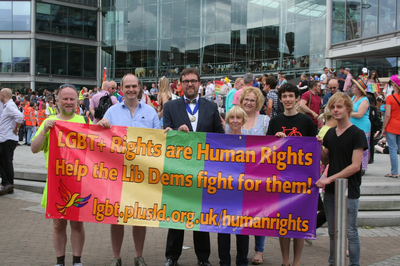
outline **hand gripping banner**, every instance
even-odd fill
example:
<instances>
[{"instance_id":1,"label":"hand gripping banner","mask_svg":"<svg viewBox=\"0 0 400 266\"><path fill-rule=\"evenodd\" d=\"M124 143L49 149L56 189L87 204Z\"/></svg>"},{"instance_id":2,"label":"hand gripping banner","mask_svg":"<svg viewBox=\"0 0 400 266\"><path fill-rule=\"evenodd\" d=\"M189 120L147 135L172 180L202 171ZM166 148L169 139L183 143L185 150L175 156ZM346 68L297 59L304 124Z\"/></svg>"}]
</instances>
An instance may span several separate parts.
<instances>
[{"instance_id":1,"label":"hand gripping banner","mask_svg":"<svg viewBox=\"0 0 400 266\"><path fill-rule=\"evenodd\" d=\"M314 184L319 179L320 157L320 145L316 138L304 137L289 137L281 139L273 136L253 136L171 131L165 133L161 130L113 126L110 130L93 125L57 121L55 128L51 130L48 175L48 193L46 217L51 218L100 223L144 226L239 234L315 239L318 189Z\"/></svg>"}]
</instances>

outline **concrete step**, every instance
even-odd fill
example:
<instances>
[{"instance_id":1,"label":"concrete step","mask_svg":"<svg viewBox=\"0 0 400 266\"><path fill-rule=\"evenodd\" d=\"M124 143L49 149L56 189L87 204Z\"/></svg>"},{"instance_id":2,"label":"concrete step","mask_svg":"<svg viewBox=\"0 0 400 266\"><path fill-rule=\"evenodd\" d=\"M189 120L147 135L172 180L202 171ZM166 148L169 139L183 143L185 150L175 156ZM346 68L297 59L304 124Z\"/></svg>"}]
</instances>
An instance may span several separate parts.
<instances>
[{"instance_id":1,"label":"concrete step","mask_svg":"<svg viewBox=\"0 0 400 266\"><path fill-rule=\"evenodd\" d=\"M400 211L400 195L396 196L378 195L380 196L362 196L360 197L359 206L359 210L362 211L377 211L381 210L382 211Z\"/></svg>"},{"instance_id":2,"label":"concrete step","mask_svg":"<svg viewBox=\"0 0 400 266\"><path fill-rule=\"evenodd\" d=\"M364 183L362 184L360 189L361 191L361 195L400 195L400 180L397 182L390 182L380 183L376 182L372 183Z\"/></svg>"},{"instance_id":3,"label":"concrete step","mask_svg":"<svg viewBox=\"0 0 400 266\"><path fill-rule=\"evenodd\" d=\"M400 211L360 211L358 214L358 226L371 226L378 227L395 226L399 226L400 224Z\"/></svg>"},{"instance_id":4,"label":"concrete step","mask_svg":"<svg viewBox=\"0 0 400 266\"><path fill-rule=\"evenodd\" d=\"M25 169L15 168L14 171L14 177L15 179L26 180L34 181L45 182L47 177L47 173L46 169L42 170L32 169L28 169L30 170Z\"/></svg>"},{"instance_id":5,"label":"concrete step","mask_svg":"<svg viewBox=\"0 0 400 266\"><path fill-rule=\"evenodd\" d=\"M16 179L15 178L14 183L15 188L27 191L38 193L42 194L44 190L45 186L45 182L30 181L24 180L20 180Z\"/></svg>"}]
</instances>

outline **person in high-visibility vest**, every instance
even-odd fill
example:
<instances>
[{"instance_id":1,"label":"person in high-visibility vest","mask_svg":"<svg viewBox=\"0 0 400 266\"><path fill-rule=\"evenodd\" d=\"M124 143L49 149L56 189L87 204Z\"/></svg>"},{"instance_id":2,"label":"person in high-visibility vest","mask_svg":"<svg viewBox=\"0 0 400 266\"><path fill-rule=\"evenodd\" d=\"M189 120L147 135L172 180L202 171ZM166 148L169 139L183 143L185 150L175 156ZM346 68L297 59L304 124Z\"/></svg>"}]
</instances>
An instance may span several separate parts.
<instances>
[{"instance_id":1,"label":"person in high-visibility vest","mask_svg":"<svg viewBox=\"0 0 400 266\"><path fill-rule=\"evenodd\" d=\"M31 142L31 138L35 135L36 131L36 117L34 108L35 104L32 100L28 106L29 107L24 110L24 118L26 126L27 134L27 145L30 146Z\"/></svg>"},{"instance_id":2,"label":"person in high-visibility vest","mask_svg":"<svg viewBox=\"0 0 400 266\"><path fill-rule=\"evenodd\" d=\"M46 118L46 106L47 105L43 104L42 103L41 108L38 112L38 126L42 126L41 125L44 121Z\"/></svg>"},{"instance_id":3,"label":"person in high-visibility vest","mask_svg":"<svg viewBox=\"0 0 400 266\"><path fill-rule=\"evenodd\" d=\"M49 106L47 108L45 113L46 117L46 118L57 115L58 113L58 111L56 107L54 106L53 97L49 97L48 100L48 102Z\"/></svg>"}]
</instances>

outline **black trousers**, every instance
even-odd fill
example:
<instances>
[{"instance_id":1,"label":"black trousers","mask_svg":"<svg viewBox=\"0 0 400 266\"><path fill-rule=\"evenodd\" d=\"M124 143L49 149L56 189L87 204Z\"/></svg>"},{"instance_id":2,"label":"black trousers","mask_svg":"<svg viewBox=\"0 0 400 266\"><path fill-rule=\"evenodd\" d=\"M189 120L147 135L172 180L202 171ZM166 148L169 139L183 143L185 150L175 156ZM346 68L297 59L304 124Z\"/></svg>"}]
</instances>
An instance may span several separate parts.
<instances>
[{"instance_id":1,"label":"black trousers","mask_svg":"<svg viewBox=\"0 0 400 266\"><path fill-rule=\"evenodd\" d=\"M230 252L231 246L231 234L218 233L218 253L220 261L220 266L231 266L231 256ZM236 264L238 266L243 266L248 265L249 238L249 235L236 235L236 245L237 249Z\"/></svg>"},{"instance_id":2,"label":"black trousers","mask_svg":"<svg viewBox=\"0 0 400 266\"><path fill-rule=\"evenodd\" d=\"M169 229L167 239L167 243L165 255L167 259L178 260L182 252L182 249L184 237L184 230L173 229ZM199 261L205 262L209 260L210 252L210 237L208 232L203 232L193 231L193 236L195 252L197 257Z\"/></svg>"},{"instance_id":3,"label":"black trousers","mask_svg":"<svg viewBox=\"0 0 400 266\"><path fill-rule=\"evenodd\" d=\"M2 178L2 186L9 185L9 184L13 185L14 183L14 174L13 161L14 151L17 146L17 141L9 140L6 141L0 144L0 175Z\"/></svg>"},{"instance_id":4,"label":"black trousers","mask_svg":"<svg viewBox=\"0 0 400 266\"><path fill-rule=\"evenodd\" d=\"M327 222L326 216L325 213L324 206L323 202L321 198L321 196L319 193L318 206L318 211L319 211L317 215L317 224L316 228L320 228L325 222Z\"/></svg>"}]
</instances>

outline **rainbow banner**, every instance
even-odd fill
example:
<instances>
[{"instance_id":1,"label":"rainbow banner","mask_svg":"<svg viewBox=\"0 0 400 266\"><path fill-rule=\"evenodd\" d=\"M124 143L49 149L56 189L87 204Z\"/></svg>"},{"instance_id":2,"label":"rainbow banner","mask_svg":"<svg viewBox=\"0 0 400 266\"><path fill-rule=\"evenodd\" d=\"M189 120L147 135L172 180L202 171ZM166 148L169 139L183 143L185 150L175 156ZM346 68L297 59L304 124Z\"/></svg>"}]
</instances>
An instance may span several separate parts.
<instances>
[{"instance_id":1,"label":"rainbow banner","mask_svg":"<svg viewBox=\"0 0 400 266\"><path fill-rule=\"evenodd\" d=\"M368 83L366 92L376 93L380 93L381 89L380 91L380 84L369 84Z\"/></svg>"},{"instance_id":2,"label":"rainbow banner","mask_svg":"<svg viewBox=\"0 0 400 266\"><path fill-rule=\"evenodd\" d=\"M224 85L224 82L222 81L216 80L214 81L215 89L215 93L218 95L219 94L221 90L223 85Z\"/></svg>"},{"instance_id":3,"label":"rainbow banner","mask_svg":"<svg viewBox=\"0 0 400 266\"><path fill-rule=\"evenodd\" d=\"M314 184L319 179L320 145L315 138L305 137L289 137L282 139L272 136L251 136L171 131L166 134L161 130L113 126L110 130L93 125L57 121L50 134L50 145L48 183L48 193L46 217L97 223L131 225L253 235L314 239L316 235L316 220L318 196L318 189Z\"/></svg>"}]
</instances>

